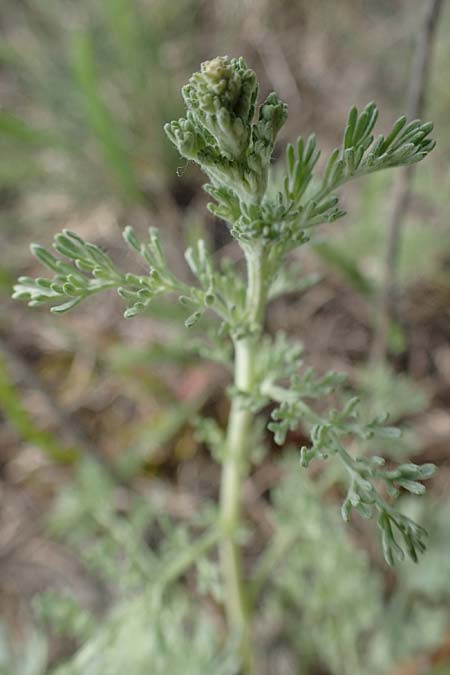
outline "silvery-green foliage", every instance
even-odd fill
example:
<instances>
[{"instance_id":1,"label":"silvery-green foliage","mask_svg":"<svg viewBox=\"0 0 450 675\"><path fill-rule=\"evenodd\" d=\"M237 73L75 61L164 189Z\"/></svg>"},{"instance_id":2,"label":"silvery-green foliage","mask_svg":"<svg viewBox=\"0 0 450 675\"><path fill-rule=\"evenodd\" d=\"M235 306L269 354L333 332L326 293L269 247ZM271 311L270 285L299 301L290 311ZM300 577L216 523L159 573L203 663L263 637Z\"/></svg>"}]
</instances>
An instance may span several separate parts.
<instances>
[{"instance_id":1,"label":"silvery-green foliage","mask_svg":"<svg viewBox=\"0 0 450 675\"><path fill-rule=\"evenodd\" d=\"M91 461L84 461L79 467L73 484L64 489L56 502L50 525L53 533L61 537L75 549L91 574L101 580L111 597L112 607L100 622L72 597L50 593L37 597L35 605L37 617L76 640L80 647L73 657L54 671L54 675L120 675L124 672L147 675L150 663L154 674L195 675L205 672L233 675L238 672L233 643L224 644L220 637L220 627L211 620L201 603L193 603L177 579L190 567L182 561L195 540L189 529L173 520L153 499L145 500L137 495L129 500L126 519L118 511L117 501L120 496L120 490L104 469ZM200 566L202 573L197 576L200 590L221 595L221 579L214 575L214 564L204 557ZM197 517L194 526L210 526L216 517L215 510L205 509ZM205 572L210 571L207 590ZM189 562L195 563L196 558L193 553Z\"/></svg>"},{"instance_id":2,"label":"silvery-green foliage","mask_svg":"<svg viewBox=\"0 0 450 675\"><path fill-rule=\"evenodd\" d=\"M429 403L430 395L425 388L421 387L411 378L404 374L395 372L389 365L373 365L369 367L359 368L355 371L358 389L364 399L361 404L366 408L370 408L380 415L384 410L389 410L391 420L395 422L404 417L416 414L426 409Z\"/></svg>"},{"instance_id":3,"label":"silvery-green foliage","mask_svg":"<svg viewBox=\"0 0 450 675\"><path fill-rule=\"evenodd\" d=\"M306 675L321 661L335 675L353 675L357 672L379 675L409 655L437 645L447 624L448 610L448 568L441 562L448 559L446 528L448 504L437 511L431 504L428 515L417 511L417 502L407 504L407 513L431 527L431 548L425 565L406 564L399 568L399 584L385 606L381 578L370 566L366 554L349 537L332 504L328 504L319 487L304 473L298 474L295 454L282 463L283 477L272 495L276 532L270 545L270 577L264 580L261 617L280 631L298 657ZM128 668L146 674L145 663L159 647L159 630L169 637L155 662L171 673L234 673L233 644L222 650L212 623L199 617L194 626L190 621L195 611L180 587L169 598L170 613L160 614L149 610L157 606L157 594L142 598L142 589L157 580L156 567L149 567L151 580L139 564L137 573L125 574L123 570L136 568L130 563L123 565L123 552L118 533L126 540L127 558L140 557L132 533L121 530L124 520L115 507L117 489L102 467L90 464L82 467L74 484L64 488L55 507L52 527L81 554L90 569L113 587L116 597L109 613L100 622L70 597L49 593L35 599L39 618L76 640L84 640L73 657L53 675L101 674L103 668L121 667L127 658ZM198 592L220 601L223 591L215 561L201 557L196 568ZM138 498L129 508L127 519L141 532L143 522L151 529L156 510ZM175 523L164 514L158 527L167 539L164 565L179 554L170 535ZM99 546L95 558L85 554L95 540L109 540L112 531L117 547ZM172 651L171 643L184 646L188 640L190 661L178 663L179 651ZM47 673L44 648L42 660L36 660L33 675ZM110 514L109 532L98 527L106 511ZM11 666L8 675L23 675L22 666L15 670ZM262 649L274 650L269 641ZM192 640L190 630L198 631ZM42 636L40 650L46 646Z\"/></svg>"},{"instance_id":4,"label":"silvery-green foliage","mask_svg":"<svg viewBox=\"0 0 450 675\"><path fill-rule=\"evenodd\" d=\"M287 117L287 105L273 92L257 107L257 77L241 58L219 57L203 64L183 89L186 117L165 125L165 131L182 156L197 163L210 179L206 189L214 200L209 209L225 221L245 253L249 272L247 284L233 264L216 264L202 239L186 250L186 261L196 281L192 286L180 280L168 266L157 230L150 228L148 241L141 242L130 227L123 234L128 245L143 258L149 269L147 274L122 273L101 248L83 241L77 234L66 231L55 237L55 250L66 260L58 258L40 246L33 246L34 255L54 274L53 278L19 278L13 296L35 306L50 303L54 312L67 311L87 297L105 289L115 289L126 302L126 318L145 312L156 295L175 294L186 309L185 326L191 327L209 310L217 320L216 343L231 338L235 347L242 341L253 339L252 370L245 392L234 386L228 390L242 408L255 412L275 403L269 428L281 445L289 432L301 426L310 432L311 443L300 450L302 464L332 456L341 461L349 476L349 489L341 512L346 521L354 508L365 518L376 518L381 531L384 554L389 565L406 554L415 560L425 547L425 531L395 508L393 501L401 489L420 495L425 490L421 482L431 476L435 467L428 464L421 467L411 463L391 468L378 456L354 456L349 450L349 439L356 439L359 446L370 439L388 439L394 444L400 432L386 425L385 415L364 419L358 412L358 400L352 396L338 409L323 413L322 399L342 385L342 377L333 373L318 376L303 366L298 346L290 345L283 337L261 338L264 311L269 297L293 286L285 283L286 253L308 242L312 228L333 221L345 215L334 192L350 180L380 170L419 162L433 149L432 124L400 117L386 136L373 134L378 112L373 102L359 112L354 106L349 112L341 146L330 154L321 173L316 172L319 153L314 135L287 147L286 172L279 191L268 189L270 163L276 138ZM228 358L212 346L211 355L223 360Z\"/></svg>"},{"instance_id":5,"label":"silvery-green foliage","mask_svg":"<svg viewBox=\"0 0 450 675\"><path fill-rule=\"evenodd\" d=\"M409 463L390 469L386 468L384 459L378 455L354 457L346 448L346 441L352 437L357 440L359 445L379 439L395 442L400 436L400 431L394 427L386 426L387 415L380 415L368 420L361 419L358 410L359 399L355 397L349 398L343 405L341 410L331 410L325 415L318 414L311 407L309 400L322 399L335 390L343 381L342 375L331 372L322 377L316 377L311 369L302 370L301 349L282 341L277 337L269 349L262 349L257 362L263 365L257 372L256 381L259 385L260 398L254 401L261 406L270 399L278 403L271 413L272 420L267 427L274 433L275 442L281 446L285 443L288 432L293 431L301 424L309 428L311 444L300 449L301 464L307 468L312 459L327 459L331 454L340 460L349 477L349 488L341 510L343 519L347 522L353 508L364 518L376 518L381 531L383 550L386 561L392 565L396 558L402 560L406 553L414 562L425 549L426 531L401 513L384 497L384 492L378 485L383 485L389 496L395 499L403 489L414 494L423 494L425 488L421 482L433 475L435 468L432 464L417 465ZM280 386L279 381L286 380L290 372L289 387ZM279 361L288 366L287 372L280 368ZM263 378L258 379L258 371L264 373ZM271 354L271 362L267 360L267 353Z\"/></svg>"},{"instance_id":6,"label":"silvery-green foliage","mask_svg":"<svg viewBox=\"0 0 450 675\"><path fill-rule=\"evenodd\" d=\"M196 559L195 544L201 540L194 537L193 528L217 527L217 513L207 504L197 513L196 518L188 524L178 522L169 516L163 507L158 505L156 496L145 499L137 494L130 499L125 518L118 513L118 501L121 491L105 470L98 464L90 460L84 460L79 465L73 483L61 492L50 520L50 529L53 534L61 537L80 552L82 560L95 575L103 579L113 593L134 593L145 585L161 589L178 579L184 572L183 560L186 555L189 563L190 547L194 546L192 561ZM156 538L156 543L148 545L147 541ZM201 547L197 555L202 553Z\"/></svg>"},{"instance_id":7,"label":"silvery-green foliage","mask_svg":"<svg viewBox=\"0 0 450 675\"><path fill-rule=\"evenodd\" d=\"M430 545L425 564L417 565L408 562L398 568L396 589L388 599L383 611L382 622L374 633L368 651L368 659L375 673L386 673L393 664L441 647L445 639L450 618L450 591L448 580L450 573L450 543L448 535L448 500L438 501L432 498L424 501L417 501L410 497L404 497L402 507L410 517L416 519L430 531Z\"/></svg>"},{"instance_id":8,"label":"silvery-green foliage","mask_svg":"<svg viewBox=\"0 0 450 675\"><path fill-rule=\"evenodd\" d=\"M370 635L378 628L383 609L381 578L371 569L367 555L351 541L333 509L305 472L300 478L296 474L296 458L292 456L282 464L283 477L272 495L276 528L272 548L280 553L273 572L273 581L266 594L264 611L270 615L275 624L281 623L281 635L287 634L293 650L298 653L304 672L308 673L315 663L322 663L332 675L354 675L358 673L372 673L367 660L367 646Z\"/></svg>"},{"instance_id":9,"label":"silvery-green foliage","mask_svg":"<svg viewBox=\"0 0 450 675\"><path fill-rule=\"evenodd\" d=\"M272 583L265 584L264 613L270 616L282 635L287 634L307 674L320 661L334 675L348 675L363 672L369 675L384 675L396 664L441 645L450 616L448 576L450 572L448 529L448 503L438 504L429 501L419 502L410 497L402 499L402 506L409 517L413 517L430 530L430 550L424 565L415 565L409 561L398 568L396 586L385 600L382 578L370 565L368 558L360 546L349 538L332 505L328 504L318 485L304 473L300 485L295 474L295 457L291 456L282 464L283 478L272 494L276 531L268 558L272 565ZM323 476L327 485L327 471Z\"/></svg>"},{"instance_id":10,"label":"silvery-green foliage","mask_svg":"<svg viewBox=\"0 0 450 675\"><path fill-rule=\"evenodd\" d=\"M73 481L59 495L49 522L50 530L54 536L63 537L66 542L80 552L81 559L88 568L108 585L112 585L114 592L128 592L140 587L151 575L155 576L159 567L159 558L157 553L145 545L145 534L151 527L156 525L158 514L149 502L137 496L133 499L127 513L127 518L121 518L117 512L117 487L111 477L99 464L85 458L78 466Z\"/></svg>"},{"instance_id":11,"label":"silvery-green foliage","mask_svg":"<svg viewBox=\"0 0 450 675\"><path fill-rule=\"evenodd\" d=\"M130 599L126 599L117 604L106 619L99 623L97 629L69 662L52 671L52 675L120 675L127 673L137 675L186 675L198 675L202 673L213 673L217 675L238 675L238 665L231 645L224 647L220 645L217 627L200 609L195 609L182 592L172 589L171 593L165 594L163 599L157 592L144 591Z\"/></svg>"}]
</instances>

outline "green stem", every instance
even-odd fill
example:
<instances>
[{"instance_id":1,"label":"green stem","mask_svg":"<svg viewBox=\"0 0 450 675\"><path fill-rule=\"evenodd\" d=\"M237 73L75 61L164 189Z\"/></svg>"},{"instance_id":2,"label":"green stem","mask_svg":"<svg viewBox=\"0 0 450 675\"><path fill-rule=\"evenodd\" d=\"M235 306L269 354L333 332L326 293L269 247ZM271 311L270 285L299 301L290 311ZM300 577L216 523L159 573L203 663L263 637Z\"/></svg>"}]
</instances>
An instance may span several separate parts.
<instances>
[{"instance_id":1,"label":"green stem","mask_svg":"<svg viewBox=\"0 0 450 675\"><path fill-rule=\"evenodd\" d=\"M241 498L242 484L247 470L248 458L248 438L254 416L251 411L243 407L239 397L235 397L232 402L227 431L225 460L223 465L221 491L221 513L224 530L224 536L221 548L221 560L225 591L225 606L230 632L239 636L243 672L250 674L253 670L253 659L250 620L250 608L243 581L241 552L237 537L241 516ZM250 334L234 340L235 352L235 377L234 384L239 392L251 394L253 385L255 360L265 302L265 285L263 279L262 265L263 259L261 250L246 253L248 269L248 283L246 303L246 328Z\"/></svg>"},{"instance_id":2,"label":"green stem","mask_svg":"<svg viewBox=\"0 0 450 675\"><path fill-rule=\"evenodd\" d=\"M290 531L282 530L273 536L272 540L266 549L257 567L252 579L251 590L252 598L258 598L266 585L270 583L271 578L274 579L274 573L292 548L301 539L301 531Z\"/></svg>"},{"instance_id":3,"label":"green stem","mask_svg":"<svg viewBox=\"0 0 450 675\"><path fill-rule=\"evenodd\" d=\"M183 554L176 558L169 564L165 568L160 580L160 586L166 587L180 576L191 567L193 563L207 553L217 542L220 539L221 533L219 529L215 528L205 532L205 533L184 550Z\"/></svg>"}]
</instances>

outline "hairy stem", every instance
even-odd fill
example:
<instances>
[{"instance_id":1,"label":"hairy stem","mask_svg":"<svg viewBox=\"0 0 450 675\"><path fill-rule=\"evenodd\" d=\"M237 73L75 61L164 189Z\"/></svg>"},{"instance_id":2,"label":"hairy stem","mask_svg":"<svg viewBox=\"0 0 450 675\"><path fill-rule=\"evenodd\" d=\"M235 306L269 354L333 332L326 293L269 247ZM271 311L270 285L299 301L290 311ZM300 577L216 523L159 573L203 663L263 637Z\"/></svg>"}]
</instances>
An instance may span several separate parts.
<instances>
[{"instance_id":1,"label":"hairy stem","mask_svg":"<svg viewBox=\"0 0 450 675\"><path fill-rule=\"evenodd\" d=\"M221 508L224 530L224 537L221 549L221 560L225 591L225 606L228 624L231 632L238 635L240 641L243 665L246 673L250 673L252 668L252 655L249 619L250 612L246 595L243 585L241 553L239 543L236 539L241 515L241 490L245 467L246 442L252 419L251 412L242 408L238 400L234 399L230 413L227 437L227 453L223 467L221 493ZM244 363L245 369L248 373L252 354L247 340L236 343L236 366Z\"/></svg>"},{"instance_id":2,"label":"hairy stem","mask_svg":"<svg viewBox=\"0 0 450 675\"><path fill-rule=\"evenodd\" d=\"M225 606L230 632L239 635L243 672L250 674L253 670L253 661L250 622L250 607L243 581L241 551L237 537L241 516L241 499L242 483L247 471L248 457L248 438L253 419L253 413L243 406L238 396L232 402L228 425L226 444L226 454L223 466L221 490L221 512L224 530L224 536L221 548L222 571L225 588ZM235 375L234 384L239 392L251 394L253 383L255 358L265 303L265 288L262 271L262 253L254 250L247 254L248 274L248 283L246 303L248 328L251 333L235 340Z\"/></svg>"}]
</instances>

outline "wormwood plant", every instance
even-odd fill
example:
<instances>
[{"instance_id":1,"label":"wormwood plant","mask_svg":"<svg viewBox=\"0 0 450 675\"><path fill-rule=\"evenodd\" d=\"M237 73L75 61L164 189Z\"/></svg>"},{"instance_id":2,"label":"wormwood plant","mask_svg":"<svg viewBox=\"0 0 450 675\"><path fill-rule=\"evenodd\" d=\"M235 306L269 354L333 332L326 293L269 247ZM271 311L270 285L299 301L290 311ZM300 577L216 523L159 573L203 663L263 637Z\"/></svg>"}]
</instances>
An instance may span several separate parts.
<instances>
[{"instance_id":1,"label":"wormwood plant","mask_svg":"<svg viewBox=\"0 0 450 675\"><path fill-rule=\"evenodd\" d=\"M314 228L323 223L330 223L345 215L334 192L350 180L378 171L421 161L433 149L432 124L400 117L387 136L373 134L379 110L371 102L360 113L354 106L349 112L341 146L332 151L319 175L313 174L320 155L314 135L287 146L285 175L280 192L268 188L270 163L277 135L287 117L287 107L274 92L256 109L258 85L255 73L240 59L220 57L204 63L182 90L187 116L164 126L167 135L183 157L197 163L210 179L205 188L212 199L208 209L227 223L232 237L238 241L246 261L246 277L227 259L216 265L202 239L186 251L186 260L197 282L192 286L180 280L167 264L157 229L150 228L148 241L141 242L129 226L124 230L124 240L149 265L148 275L121 272L106 253L69 230L56 235L54 246L60 258L38 245L32 245L32 252L53 274L53 278L19 278L13 295L34 307L50 303L53 313L67 312L89 296L107 289L115 289L126 304L125 318L144 313L154 297L163 294L176 294L189 312L184 325L191 327L208 311L217 318L215 334L207 336L199 352L222 362L234 361L234 382L229 391L231 406L226 433L211 420L201 420L198 431L222 466L219 518L203 536L183 549L183 554L164 571L164 587L217 545L220 549L224 604L230 633L237 641L242 672L252 672L254 661L251 631L252 612L274 564L274 550L253 575L243 571L241 487L249 472L256 431L255 416L270 406L272 410L268 426L277 444L284 445L288 433L301 425L310 432L310 444L299 449L299 466L307 467L312 460L332 458L344 466L350 483L340 512L347 522L353 508L363 517L377 519L385 558L390 565L407 555L415 562L425 549L426 531L395 508L395 499L403 489L416 495L425 492L421 481L433 475L434 466L409 463L390 468L381 456L364 454L364 442L375 439L397 439L400 431L386 425L385 415L366 420L358 412L358 398L351 397L338 408L324 413L322 400L344 383L341 375L331 372L319 377L303 364L301 347L279 334L274 337L264 334L264 316L270 299L293 287L285 268L288 253L307 243ZM362 452L359 456L349 451L350 442Z\"/></svg>"}]
</instances>

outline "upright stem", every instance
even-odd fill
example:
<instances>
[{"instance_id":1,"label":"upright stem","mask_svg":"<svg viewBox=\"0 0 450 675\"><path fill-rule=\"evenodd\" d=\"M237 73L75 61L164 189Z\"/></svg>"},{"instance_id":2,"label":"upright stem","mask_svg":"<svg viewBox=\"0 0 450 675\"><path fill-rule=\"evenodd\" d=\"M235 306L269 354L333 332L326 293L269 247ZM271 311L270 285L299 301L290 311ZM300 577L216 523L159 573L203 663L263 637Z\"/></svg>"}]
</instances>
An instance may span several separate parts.
<instances>
[{"instance_id":1,"label":"upright stem","mask_svg":"<svg viewBox=\"0 0 450 675\"><path fill-rule=\"evenodd\" d=\"M248 439L253 417L251 411L243 407L239 398L235 397L232 402L227 430L226 451L222 473L221 496L221 513L224 530L224 536L221 548L221 560L225 591L225 607L230 631L239 637L243 671L248 675L253 671L253 655L250 622L250 606L243 582L241 552L239 544L236 538L241 516L241 497L242 483L247 469L248 455ZM255 357L265 302L265 289L262 270L262 250L247 252L248 280L246 303L246 318L249 334L234 341L235 353L235 386L239 392L251 394L253 385Z\"/></svg>"},{"instance_id":2,"label":"upright stem","mask_svg":"<svg viewBox=\"0 0 450 675\"><path fill-rule=\"evenodd\" d=\"M251 643L248 600L243 586L241 552L236 537L241 515L241 489L246 466L247 440L252 420L252 413L242 407L238 399L234 397L231 407L228 425L226 445L226 455L222 470L221 499L221 512L224 530L224 537L221 548L221 560L225 591L225 606L228 624L231 632L239 636L244 672L251 673L253 661ZM248 337L235 343L235 384L242 391L250 391L254 351L251 348Z\"/></svg>"}]
</instances>

